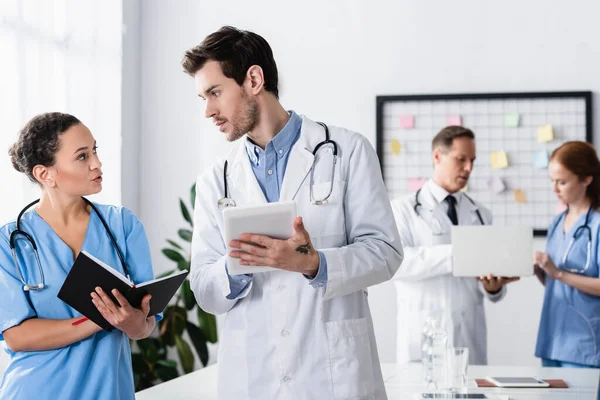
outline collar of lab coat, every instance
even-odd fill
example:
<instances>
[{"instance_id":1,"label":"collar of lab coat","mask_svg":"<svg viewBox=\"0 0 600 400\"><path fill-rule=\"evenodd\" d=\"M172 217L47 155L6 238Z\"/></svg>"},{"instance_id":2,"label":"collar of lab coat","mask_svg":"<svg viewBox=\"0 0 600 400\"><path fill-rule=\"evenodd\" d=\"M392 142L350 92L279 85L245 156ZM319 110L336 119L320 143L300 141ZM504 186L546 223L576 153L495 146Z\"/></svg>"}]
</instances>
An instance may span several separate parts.
<instances>
[{"instance_id":1,"label":"collar of lab coat","mask_svg":"<svg viewBox=\"0 0 600 400\"><path fill-rule=\"evenodd\" d=\"M317 144L325 139L325 133L322 126L302 115L302 124L300 136L291 150L280 192L280 201L287 201L292 200L309 173L314 160L313 151ZM237 145L232 149L227 157L229 164L227 175L228 182L230 189L237 188L236 193L242 193L247 200L245 204L267 203L266 198L260 187L252 169L246 150L248 137L244 136Z\"/></svg>"}]
</instances>

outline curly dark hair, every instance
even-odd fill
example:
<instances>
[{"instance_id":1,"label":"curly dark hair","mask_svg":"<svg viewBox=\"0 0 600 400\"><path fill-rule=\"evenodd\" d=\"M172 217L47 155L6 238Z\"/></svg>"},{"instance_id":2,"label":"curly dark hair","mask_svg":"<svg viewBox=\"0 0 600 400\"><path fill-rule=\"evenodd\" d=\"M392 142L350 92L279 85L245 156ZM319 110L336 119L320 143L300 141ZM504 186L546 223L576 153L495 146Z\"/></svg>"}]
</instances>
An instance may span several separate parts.
<instances>
[{"instance_id":1,"label":"curly dark hair","mask_svg":"<svg viewBox=\"0 0 600 400\"><path fill-rule=\"evenodd\" d=\"M8 153L11 158L12 165L18 171L26 174L31 181L36 183L37 181L33 174L33 169L36 165L51 166L55 164L55 155L59 149L59 136L73 126L81 123L77 118L69 114L53 112L38 115L31 119L19 133L18 141L12 145Z\"/></svg>"}]
</instances>

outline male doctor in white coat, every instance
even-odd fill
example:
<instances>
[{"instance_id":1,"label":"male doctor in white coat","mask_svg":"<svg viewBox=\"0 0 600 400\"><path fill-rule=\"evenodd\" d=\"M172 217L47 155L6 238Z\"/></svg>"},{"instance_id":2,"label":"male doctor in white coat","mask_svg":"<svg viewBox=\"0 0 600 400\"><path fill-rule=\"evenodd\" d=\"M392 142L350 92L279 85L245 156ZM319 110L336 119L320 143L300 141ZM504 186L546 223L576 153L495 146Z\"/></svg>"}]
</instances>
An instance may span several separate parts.
<instances>
[{"instance_id":1,"label":"male doctor in white coat","mask_svg":"<svg viewBox=\"0 0 600 400\"><path fill-rule=\"evenodd\" d=\"M471 130L458 126L450 126L441 130L432 140L433 177L425 183L418 192L391 201L404 251L404 262L393 278L397 291L398 318L397 323L397 363L421 360L421 333L428 316L441 318L442 326L447 330L450 346L469 347L469 364L487 365L487 334L483 300L485 296L494 303L506 296L506 284L518 279L497 277L464 278L452 276L452 249L450 233L451 225L489 225L493 222L491 212L460 190L466 186L476 158L475 137Z\"/></svg>"},{"instance_id":2,"label":"male doctor in white coat","mask_svg":"<svg viewBox=\"0 0 600 400\"><path fill-rule=\"evenodd\" d=\"M386 399L367 297L367 287L390 279L401 264L403 252L374 149L362 135L328 125L330 139L337 144L337 161L332 143L323 144L315 157L314 150L327 138L324 126L283 108L278 101L277 69L270 46L257 34L224 26L186 53L182 62L185 71L194 78L197 93L206 103L205 117L211 118L228 140L237 142L229 154L198 177L192 250L191 287L200 306L208 312L226 315L221 332L218 359L218 392L221 399ZM295 234L288 240L278 240L250 233L229 244L244 251L230 252L245 265L266 265L276 269L272 272L231 276L227 269L222 212L217 203L226 196L240 206L295 200L299 216L294 223ZM315 168L312 196L310 192L311 168ZM324 199L330 193L328 200L316 205L313 200Z\"/></svg>"}]
</instances>

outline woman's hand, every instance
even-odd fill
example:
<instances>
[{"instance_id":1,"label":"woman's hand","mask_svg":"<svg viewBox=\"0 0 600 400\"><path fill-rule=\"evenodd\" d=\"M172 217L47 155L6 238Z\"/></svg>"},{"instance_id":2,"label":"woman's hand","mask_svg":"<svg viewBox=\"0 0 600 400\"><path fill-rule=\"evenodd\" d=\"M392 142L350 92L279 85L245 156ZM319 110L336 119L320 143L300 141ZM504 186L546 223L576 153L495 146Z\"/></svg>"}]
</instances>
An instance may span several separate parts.
<instances>
[{"instance_id":1,"label":"woman's hand","mask_svg":"<svg viewBox=\"0 0 600 400\"><path fill-rule=\"evenodd\" d=\"M554 263L550 256L544 252L535 252L534 259L534 265L536 265L543 269L547 276L551 278L556 280L562 278L564 274L564 271L560 270Z\"/></svg>"},{"instance_id":2,"label":"woman's hand","mask_svg":"<svg viewBox=\"0 0 600 400\"><path fill-rule=\"evenodd\" d=\"M150 307L149 304L151 297L148 293L142 300L140 309L132 307L125 297L116 289L111 290L113 294L121 307L114 303L111 299L100 287L96 287L96 291L91 293L93 303L104 318L113 326L127 334L128 338L136 340L146 338L149 334L149 328L148 315Z\"/></svg>"}]
</instances>

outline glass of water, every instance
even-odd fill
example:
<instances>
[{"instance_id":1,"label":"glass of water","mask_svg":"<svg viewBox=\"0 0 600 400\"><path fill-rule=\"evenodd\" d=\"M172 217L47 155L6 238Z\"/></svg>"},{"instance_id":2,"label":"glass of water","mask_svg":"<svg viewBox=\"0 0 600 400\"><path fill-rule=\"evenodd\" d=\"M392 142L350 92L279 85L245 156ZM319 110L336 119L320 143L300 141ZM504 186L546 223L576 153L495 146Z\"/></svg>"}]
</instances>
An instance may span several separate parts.
<instances>
[{"instance_id":1,"label":"glass of water","mask_svg":"<svg viewBox=\"0 0 600 400\"><path fill-rule=\"evenodd\" d=\"M457 393L466 393L468 380L467 379L467 373L469 354L469 349L465 347L448 347L447 352L448 389L452 392Z\"/></svg>"}]
</instances>

